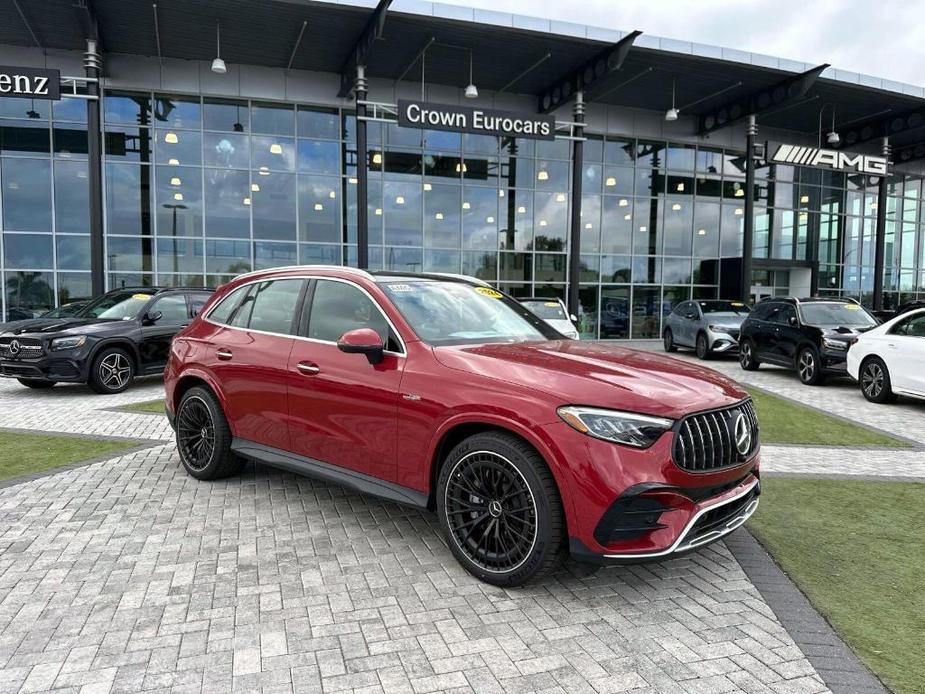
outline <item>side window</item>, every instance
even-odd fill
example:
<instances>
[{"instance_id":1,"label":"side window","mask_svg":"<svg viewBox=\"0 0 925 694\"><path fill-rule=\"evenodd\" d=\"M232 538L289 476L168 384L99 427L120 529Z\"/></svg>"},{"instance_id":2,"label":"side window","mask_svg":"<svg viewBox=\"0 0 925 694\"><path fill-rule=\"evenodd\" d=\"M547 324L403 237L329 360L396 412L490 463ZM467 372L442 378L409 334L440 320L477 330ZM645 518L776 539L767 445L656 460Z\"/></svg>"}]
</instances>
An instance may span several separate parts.
<instances>
[{"instance_id":1,"label":"side window","mask_svg":"<svg viewBox=\"0 0 925 694\"><path fill-rule=\"evenodd\" d=\"M176 293L157 298L147 312L149 316L159 311L162 315L153 322L157 325L180 325L189 321L187 304L185 294Z\"/></svg>"},{"instance_id":2,"label":"side window","mask_svg":"<svg viewBox=\"0 0 925 694\"><path fill-rule=\"evenodd\" d=\"M677 317L685 317L687 314L687 307L689 302L681 302L675 307L672 313Z\"/></svg>"},{"instance_id":3,"label":"side window","mask_svg":"<svg viewBox=\"0 0 925 694\"><path fill-rule=\"evenodd\" d=\"M246 328L248 325L253 305L256 292L256 285L251 285L247 287L247 293L243 298L229 319L228 325L236 327L241 327Z\"/></svg>"},{"instance_id":4,"label":"side window","mask_svg":"<svg viewBox=\"0 0 925 694\"><path fill-rule=\"evenodd\" d=\"M244 286L236 289L230 293L217 304L210 312L207 317L211 321L221 324L228 324L232 314L237 307L242 297L250 287Z\"/></svg>"},{"instance_id":5,"label":"side window","mask_svg":"<svg viewBox=\"0 0 925 694\"><path fill-rule=\"evenodd\" d=\"M198 292L188 294L189 312L189 318L193 318L197 316L211 297L211 293Z\"/></svg>"},{"instance_id":6,"label":"side window","mask_svg":"<svg viewBox=\"0 0 925 694\"><path fill-rule=\"evenodd\" d=\"M308 338L335 342L346 332L360 328L371 328L377 332L385 344L389 337L389 327L381 311L364 292L350 284L326 280L318 280L314 290L308 328Z\"/></svg>"},{"instance_id":7,"label":"side window","mask_svg":"<svg viewBox=\"0 0 925 694\"><path fill-rule=\"evenodd\" d=\"M796 313L794 307L789 305L779 305L772 315L770 320L775 323L780 324L789 325L792 318L796 318Z\"/></svg>"},{"instance_id":8,"label":"side window","mask_svg":"<svg viewBox=\"0 0 925 694\"><path fill-rule=\"evenodd\" d=\"M893 333L895 334L913 337L925 337L925 314L911 317L903 321L894 328Z\"/></svg>"},{"instance_id":9,"label":"side window","mask_svg":"<svg viewBox=\"0 0 925 694\"><path fill-rule=\"evenodd\" d=\"M754 310L754 319L765 321L770 320L770 316L774 313L780 310L781 304L766 303L768 304L761 303Z\"/></svg>"},{"instance_id":10,"label":"side window","mask_svg":"<svg viewBox=\"0 0 925 694\"><path fill-rule=\"evenodd\" d=\"M304 282L300 279L282 279L273 281L261 283L253 294L254 298L248 327L253 330L289 335L293 333L293 321L298 301Z\"/></svg>"}]
</instances>

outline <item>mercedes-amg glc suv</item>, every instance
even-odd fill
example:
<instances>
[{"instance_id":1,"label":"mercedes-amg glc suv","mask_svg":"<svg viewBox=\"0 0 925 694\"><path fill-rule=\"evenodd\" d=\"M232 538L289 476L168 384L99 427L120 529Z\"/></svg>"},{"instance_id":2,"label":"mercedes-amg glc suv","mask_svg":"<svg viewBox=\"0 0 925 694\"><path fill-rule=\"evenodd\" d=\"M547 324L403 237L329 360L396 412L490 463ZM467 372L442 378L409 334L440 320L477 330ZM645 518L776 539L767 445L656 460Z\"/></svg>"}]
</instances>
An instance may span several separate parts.
<instances>
[{"instance_id":1,"label":"mercedes-amg glc suv","mask_svg":"<svg viewBox=\"0 0 925 694\"><path fill-rule=\"evenodd\" d=\"M209 481L236 473L246 459L321 478L413 506L435 510L452 554L476 577L496 585L517 585L550 569L564 553L599 564L667 559L717 540L743 523L757 508L759 489L758 423L747 393L718 373L660 355L604 344L566 339L515 300L477 280L452 276L380 273L333 267L295 267L249 273L220 288L204 312L174 338L165 375L168 415L174 427L180 459L190 476Z\"/></svg>"}]
</instances>

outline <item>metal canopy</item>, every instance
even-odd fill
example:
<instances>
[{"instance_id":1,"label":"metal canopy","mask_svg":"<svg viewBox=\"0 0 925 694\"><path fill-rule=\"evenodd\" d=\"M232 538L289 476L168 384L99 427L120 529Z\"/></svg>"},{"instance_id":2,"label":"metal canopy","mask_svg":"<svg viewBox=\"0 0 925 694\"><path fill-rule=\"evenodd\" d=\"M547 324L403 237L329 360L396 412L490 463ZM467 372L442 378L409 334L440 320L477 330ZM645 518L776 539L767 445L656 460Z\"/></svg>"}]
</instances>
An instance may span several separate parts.
<instances>
[{"instance_id":1,"label":"metal canopy","mask_svg":"<svg viewBox=\"0 0 925 694\"><path fill-rule=\"evenodd\" d=\"M364 0L363 6L303 0L190 0L156 3L162 57L210 62L215 57L214 30L216 21L221 23L222 57L230 64L247 64L285 68L292 58L292 69L340 73L375 12L372 0ZM394 80L432 36L436 40L427 53L426 82L463 89L468 82L468 57L458 47L473 48L474 81L484 92L505 88L509 92L536 96L562 76L571 74L614 43L605 41L389 9L387 22L367 64L367 77ZM697 103L683 114L702 116L794 77L796 73L773 67L636 46L627 55L620 70L610 72L594 87L601 90L594 103L662 111L671 105L671 82L675 82L677 104ZM837 112L836 125L859 123L889 109L890 114L906 114L923 108L923 98L819 77L802 103L762 114L761 125L816 135L820 106L831 102ZM102 44L107 52L158 56L151 0L91 0ZM47 0L19 4L44 49L84 50L85 31L75 13L73 0ZM3 1L0 5L0 43L34 47L35 43L13 3ZM895 149L921 141L921 131L906 129L890 137ZM303 23L307 22L297 54L293 54ZM619 86L636 75L631 84ZM550 57L536 65L548 53Z\"/></svg>"}]
</instances>

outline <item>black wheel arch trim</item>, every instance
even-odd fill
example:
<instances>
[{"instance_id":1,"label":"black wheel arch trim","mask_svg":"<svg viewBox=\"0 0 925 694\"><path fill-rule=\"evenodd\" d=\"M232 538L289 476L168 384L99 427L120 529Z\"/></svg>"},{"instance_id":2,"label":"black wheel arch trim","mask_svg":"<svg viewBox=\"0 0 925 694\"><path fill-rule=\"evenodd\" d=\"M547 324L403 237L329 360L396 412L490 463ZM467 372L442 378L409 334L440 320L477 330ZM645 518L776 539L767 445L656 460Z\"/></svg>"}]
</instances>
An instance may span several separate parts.
<instances>
[{"instance_id":1,"label":"black wheel arch trim","mask_svg":"<svg viewBox=\"0 0 925 694\"><path fill-rule=\"evenodd\" d=\"M236 437L232 439L231 450L240 455L268 465L301 475L320 479L354 489L361 492L426 511L428 504L428 494L359 472L244 439Z\"/></svg>"}]
</instances>

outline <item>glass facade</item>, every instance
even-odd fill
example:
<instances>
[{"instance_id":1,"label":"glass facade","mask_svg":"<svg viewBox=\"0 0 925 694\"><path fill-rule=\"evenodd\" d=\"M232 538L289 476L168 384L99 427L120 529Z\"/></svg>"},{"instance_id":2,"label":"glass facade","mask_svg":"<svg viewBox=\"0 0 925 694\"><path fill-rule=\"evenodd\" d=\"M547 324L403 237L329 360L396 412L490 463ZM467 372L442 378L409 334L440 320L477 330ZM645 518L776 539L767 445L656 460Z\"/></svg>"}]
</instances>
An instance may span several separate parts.
<instances>
[{"instance_id":1,"label":"glass facade","mask_svg":"<svg viewBox=\"0 0 925 694\"><path fill-rule=\"evenodd\" d=\"M107 92L102 103L104 135L103 187L107 285L216 285L243 271L280 265L356 263L356 121L349 111L304 105L141 92ZM536 141L398 128L395 124L368 122L368 133L370 266L376 270L460 272L482 278L517 296L566 296L571 150L568 140ZM719 297L722 261L741 256L745 190L744 159L740 151L592 133L585 144L581 207L581 330L585 338L659 337L663 318L679 300ZM3 98L0 102L0 203L4 318L26 317L90 293L89 261L86 103L78 98L52 103ZM877 180L792 166L762 165L757 169L753 281L787 293L787 263L804 264L819 258L820 293L857 297L871 303ZM922 178L895 176L889 180L884 297L888 307L925 293L925 224Z\"/></svg>"}]
</instances>

